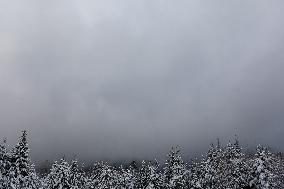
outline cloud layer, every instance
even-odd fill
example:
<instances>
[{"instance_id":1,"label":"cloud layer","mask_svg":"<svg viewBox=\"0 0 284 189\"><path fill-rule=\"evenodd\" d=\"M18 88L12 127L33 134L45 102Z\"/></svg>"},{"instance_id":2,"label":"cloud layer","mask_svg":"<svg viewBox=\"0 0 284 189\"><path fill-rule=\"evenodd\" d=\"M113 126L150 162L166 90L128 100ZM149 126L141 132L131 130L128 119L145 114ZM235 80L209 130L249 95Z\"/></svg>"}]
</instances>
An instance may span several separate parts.
<instances>
[{"instance_id":1,"label":"cloud layer","mask_svg":"<svg viewBox=\"0 0 284 189\"><path fill-rule=\"evenodd\" d=\"M54 158L67 154L71 156L77 155L82 158L153 158L164 154L170 145L178 144L183 146L187 155L207 147L208 143L218 137L225 140L237 133L247 145L262 142L283 150L284 98L283 72L284 68L284 25L282 21L284 4L279 1L229 1L206 2L194 1L106 1L31 1L0 2L0 122L1 136L10 139L13 143L22 128L30 130L32 154L34 159Z\"/></svg>"}]
</instances>

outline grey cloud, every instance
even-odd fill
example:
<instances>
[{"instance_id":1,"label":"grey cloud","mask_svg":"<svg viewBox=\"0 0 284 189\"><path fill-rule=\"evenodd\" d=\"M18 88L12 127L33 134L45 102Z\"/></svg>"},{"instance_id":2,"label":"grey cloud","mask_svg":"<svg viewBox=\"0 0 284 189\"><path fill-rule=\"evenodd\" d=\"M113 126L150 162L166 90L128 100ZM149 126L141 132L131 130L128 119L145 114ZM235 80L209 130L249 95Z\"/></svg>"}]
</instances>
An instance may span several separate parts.
<instances>
[{"instance_id":1,"label":"grey cloud","mask_svg":"<svg viewBox=\"0 0 284 189\"><path fill-rule=\"evenodd\" d=\"M206 148L209 142L219 137L225 140L237 134L247 143L263 142L281 149L283 126L283 97L284 93L282 72L284 29L282 21L284 4L279 1L239 1L235 2L221 1L216 2L182 1L177 2L167 1L107 1L30 1L0 2L0 105L0 121L1 135L7 137L11 143L15 141L20 129L27 128L30 132L33 159L39 160L58 157L65 153L71 156L75 154L84 159L97 158L150 158L163 156L171 145L178 144L184 146L186 156Z\"/></svg>"}]
</instances>

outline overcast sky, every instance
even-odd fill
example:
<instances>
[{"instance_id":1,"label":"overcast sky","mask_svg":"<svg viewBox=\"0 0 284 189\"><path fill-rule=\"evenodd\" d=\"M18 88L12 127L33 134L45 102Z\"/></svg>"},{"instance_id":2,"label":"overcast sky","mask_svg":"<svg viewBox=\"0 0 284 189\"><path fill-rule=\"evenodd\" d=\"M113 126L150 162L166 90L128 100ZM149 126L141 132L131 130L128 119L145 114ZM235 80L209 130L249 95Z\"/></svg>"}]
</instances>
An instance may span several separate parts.
<instances>
[{"instance_id":1,"label":"overcast sky","mask_svg":"<svg viewBox=\"0 0 284 189\"><path fill-rule=\"evenodd\" d=\"M284 21L284 1L245 1L210 1L188 0L172 1L162 0L140 1L124 0L120 1L56 0L41 1L37 0L17 1L0 1L0 137L8 137L8 143L14 144L22 129L29 130L31 153L34 160L58 158L64 154L85 159L108 158L112 159L127 158L152 158L165 155L171 145L182 145L185 156L207 148L209 143L219 137L225 142L237 134L245 145L262 143L284 150Z\"/></svg>"}]
</instances>

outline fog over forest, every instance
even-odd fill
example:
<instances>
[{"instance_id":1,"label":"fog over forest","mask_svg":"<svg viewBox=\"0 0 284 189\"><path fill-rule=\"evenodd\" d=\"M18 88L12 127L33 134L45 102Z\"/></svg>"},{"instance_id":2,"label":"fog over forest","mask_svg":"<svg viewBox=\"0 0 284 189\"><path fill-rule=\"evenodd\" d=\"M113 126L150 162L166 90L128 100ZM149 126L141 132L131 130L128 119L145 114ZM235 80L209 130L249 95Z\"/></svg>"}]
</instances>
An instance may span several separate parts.
<instances>
[{"instance_id":1,"label":"fog over forest","mask_svg":"<svg viewBox=\"0 0 284 189\"><path fill-rule=\"evenodd\" d=\"M28 129L32 159L37 162L47 159L53 160L65 155L70 158L77 157L82 160L107 159L113 160L128 159L147 159L162 158L172 145L180 145L185 158L205 152L211 142L215 142L217 137L225 144L237 134L243 146L248 147L261 143L283 151L284 113L284 52L284 2L259 0L247 1L226 1L222 0L202 2L197 0L163 1L158 0L148 1L115 0L103 1L50 0L46 1L31 0L23 1L12 0L0 2L0 138L7 138L9 144L15 144L22 129Z\"/></svg>"}]
</instances>

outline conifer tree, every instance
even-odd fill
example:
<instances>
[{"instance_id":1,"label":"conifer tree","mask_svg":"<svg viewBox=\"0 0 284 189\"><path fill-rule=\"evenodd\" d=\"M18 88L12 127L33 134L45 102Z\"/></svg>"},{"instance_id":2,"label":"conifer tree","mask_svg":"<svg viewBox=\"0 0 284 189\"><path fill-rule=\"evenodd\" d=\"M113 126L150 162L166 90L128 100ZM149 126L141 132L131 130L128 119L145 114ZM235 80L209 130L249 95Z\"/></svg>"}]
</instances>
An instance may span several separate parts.
<instances>
[{"instance_id":1,"label":"conifer tree","mask_svg":"<svg viewBox=\"0 0 284 189\"><path fill-rule=\"evenodd\" d=\"M143 159L141 166L141 167L138 173L138 182L137 187L142 189L146 188L149 184L150 178L150 176L148 168L149 168L146 162Z\"/></svg>"},{"instance_id":2,"label":"conifer tree","mask_svg":"<svg viewBox=\"0 0 284 189\"><path fill-rule=\"evenodd\" d=\"M244 155L241 151L241 148L237 139L236 138L235 144L228 143L225 150L224 149L224 154L223 159L221 165L221 169L222 169L220 173L218 173L222 175L221 186L223 188L231 189L238 188L243 188L247 186L248 186L250 178L251 178L249 165L248 165Z\"/></svg>"},{"instance_id":3,"label":"conifer tree","mask_svg":"<svg viewBox=\"0 0 284 189\"><path fill-rule=\"evenodd\" d=\"M56 160L53 164L50 172L46 178L46 184L48 188L49 189L67 189L71 188L71 184L69 183L70 179L70 167L68 163L69 162L66 162L64 158L62 159L61 159L59 163Z\"/></svg>"},{"instance_id":4,"label":"conifer tree","mask_svg":"<svg viewBox=\"0 0 284 189\"><path fill-rule=\"evenodd\" d=\"M159 165L158 161L154 160L156 161L153 163L150 162L148 165L148 168L147 168L149 172L149 183L147 187L145 188L150 189L161 189L165 187L164 184L164 176L159 170Z\"/></svg>"},{"instance_id":5,"label":"conifer tree","mask_svg":"<svg viewBox=\"0 0 284 189\"><path fill-rule=\"evenodd\" d=\"M97 186L95 186L99 189L104 189L115 188L117 180L117 175L115 170L110 166L106 163L102 162L101 164L101 168L100 173L97 177Z\"/></svg>"},{"instance_id":6,"label":"conifer tree","mask_svg":"<svg viewBox=\"0 0 284 189\"><path fill-rule=\"evenodd\" d=\"M29 176L27 181L27 185L26 188L29 189L42 189L42 187L43 187L39 177L38 176L36 172L34 164L32 164L30 165Z\"/></svg>"},{"instance_id":7,"label":"conifer tree","mask_svg":"<svg viewBox=\"0 0 284 189\"><path fill-rule=\"evenodd\" d=\"M9 173L10 187L13 188L25 188L28 180L30 167L29 150L27 139L27 132L23 131L18 143L12 150L10 161L11 165L10 166Z\"/></svg>"},{"instance_id":8,"label":"conifer tree","mask_svg":"<svg viewBox=\"0 0 284 189\"><path fill-rule=\"evenodd\" d=\"M69 182L72 187L72 189L77 189L84 188L86 184L85 172L81 169L80 169L78 165L77 160L73 160L71 164L70 171L70 180Z\"/></svg>"},{"instance_id":9,"label":"conifer tree","mask_svg":"<svg viewBox=\"0 0 284 189\"><path fill-rule=\"evenodd\" d=\"M180 154L180 149L177 147L173 147L169 154L168 153L168 158L167 158L164 170L165 182L165 188L172 189L176 189L187 188L189 185L188 181L189 175L189 173L187 169L186 170L186 165L183 161Z\"/></svg>"},{"instance_id":10,"label":"conifer tree","mask_svg":"<svg viewBox=\"0 0 284 189\"><path fill-rule=\"evenodd\" d=\"M88 182L87 184L88 188L94 188L98 185L99 177L102 172L103 166L103 162L97 162L94 164L94 168L93 166L90 177L88 178Z\"/></svg>"},{"instance_id":11,"label":"conifer tree","mask_svg":"<svg viewBox=\"0 0 284 189\"><path fill-rule=\"evenodd\" d=\"M159 166L157 161L154 163L142 161L142 163L141 167L139 171L138 182L137 187L143 189L147 189L145 188L152 189L157 188L162 188L164 187L163 184L164 181L162 175L158 170Z\"/></svg>"},{"instance_id":12,"label":"conifer tree","mask_svg":"<svg viewBox=\"0 0 284 189\"><path fill-rule=\"evenodd\" d=\"M273 165L271 152L269 152L267 148L263 146L259 145L258 145L256 149L256 153L251 163L252 168L252 172L253 178L250 183L251 186L254 186L260 189L268 189L276 187L273 185L275 184L273 181L276 176L274 173L272 165Z\"/></svg>"},{"instance_id":13,"label":"conifer tree","mask_svg":"<svg viewBox=\"0 0 284 189\"><path fill-rule=\"evenodd\" d=\"M10 157L6 147L6 140L5 138L1 144L0 142L0 188L7 188L8 186L9 172L10 164L9 157Z\"/></svg>"},{"instance_id":14,"label":"conifer tree","mask_svg":"<svg viewBox=\"0 0 284 189\"><path fill-rule=\"evenodd\" d=\"M216 147L212 144L205 157L203 157L203 158L199 165L200 173L200 177L197 184L200 186L197 186L206 189L210 189L217 188L219 187L216 187L220 185L220 181L218 173L220 169L220 160L223 153L223 151L219 145Z\"/></svg>"},{"instance_id":15,"label":"conifer tree","mask_svg":"<svg viewBox=\"0 0 284 189\"><path fill-rule=\"evenodd\" d=\"M6 141L4 138L3 142L0 143L0 172L2 175L5 171L5 169L7 161L7 150L6 145Z\"/></svg>"},{"instance_id":16,"label":"conifer tree","mask_svg":"<svg viewBox=\"0 0 284 189\"><path fill-rule=\"evenodd\" d=\"M112 167L107 164L108 163L102 162L96 162L94 168L92 172L92 176L90 178L88 183L88 187L93 188L101 189L114 188L119 184L119 175L117 171Z\"/></svg>"},{"instance_id":17,"label":"conifer tree","mask_svg":"<svg viewBox=\"0 0 284 189\"><path fill-rule=\"evenodd\" d=\"M273 179L274 187L277 188L284 188L284 167L283 156L282 158L281 153L276 153L278 154L272 154L272 164L274 176Z\"/></svg>"},{"instance_id":18,"label":"conifer tree","mask_svg":"<svg viewBox=\"0 0 284 189\"><path fill-rule=\"evenodd\" d=\"M201 167L201 161L200 163L196 157L195 159L193 159L190 165L190 172L189 187L192 189L200 189L202 188L204 172Z\"/></svg>"},{"instance_id":19,"label":"conifer tree","mask_svg":"<svg viewBox=\"0 0 284 189\"><path fill-rule=\"evenodd\" d=\"M134 169L131 165L126 169L122 167L120 169L120 180L119 184L120 188L136 189L138 184L138 178L137 174L138 175L135 168Z\"/></svg>"}]
</instances>

